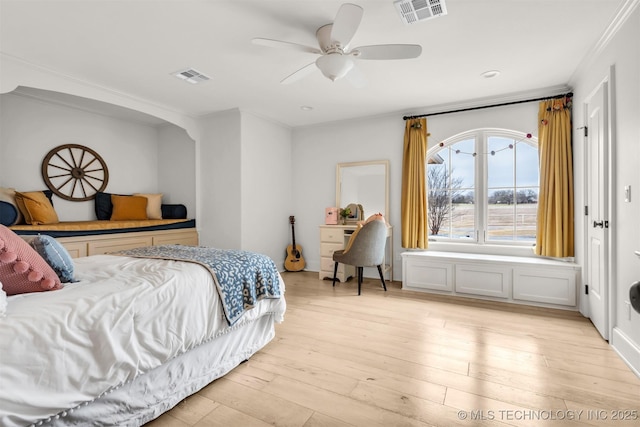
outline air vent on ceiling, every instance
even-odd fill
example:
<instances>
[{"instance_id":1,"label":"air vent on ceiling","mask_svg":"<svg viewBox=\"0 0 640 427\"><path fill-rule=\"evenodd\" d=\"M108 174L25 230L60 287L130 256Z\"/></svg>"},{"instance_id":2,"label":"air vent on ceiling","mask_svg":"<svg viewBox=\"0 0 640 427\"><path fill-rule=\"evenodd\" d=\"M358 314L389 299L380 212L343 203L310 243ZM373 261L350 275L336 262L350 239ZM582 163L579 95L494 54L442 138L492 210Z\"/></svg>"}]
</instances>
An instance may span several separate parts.
<instances>
[{"instance_id":1,"label":"air vent on ceiling","mask_svg":"<svg viewBox=\"0 0 640 427\"><path fill-rule=\"evenodd\" d=\"M402 20L406 25L413 24L417 22L434 18L448 14L444 0L396 0L394 4L399 13Z\"/></svg>"},{"instance_id":2,"label":"air vent on ceiling","mask_svg":"<svg viewBox=\"0 0 640 427\"><path fill-rule=\"evenodd\" d=\"M185 70L179 71L173 74L177 77L190 83L195 84L210 80L209 77L194 69L190 68Z\"/></svg>"}]
</instances>

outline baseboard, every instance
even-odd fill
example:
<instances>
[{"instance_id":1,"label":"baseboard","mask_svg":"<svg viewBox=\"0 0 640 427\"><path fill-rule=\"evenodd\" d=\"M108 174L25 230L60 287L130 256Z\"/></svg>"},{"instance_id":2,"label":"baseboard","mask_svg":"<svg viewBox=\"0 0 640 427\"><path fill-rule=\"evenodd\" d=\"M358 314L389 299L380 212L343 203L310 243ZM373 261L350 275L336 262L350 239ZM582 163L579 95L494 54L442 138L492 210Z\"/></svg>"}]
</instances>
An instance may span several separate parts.
<instances>
[{"instance_id":1,"label":"baseboard","mask_svg":"<svg viewBox=\"0 0 640 427\"><path fill-rule=\"evenodd\" d=\"M622 331L616 327L612 332L610 344L613 349L640 379L640 347L635 343Z\"/></svg>"}]
</instances>

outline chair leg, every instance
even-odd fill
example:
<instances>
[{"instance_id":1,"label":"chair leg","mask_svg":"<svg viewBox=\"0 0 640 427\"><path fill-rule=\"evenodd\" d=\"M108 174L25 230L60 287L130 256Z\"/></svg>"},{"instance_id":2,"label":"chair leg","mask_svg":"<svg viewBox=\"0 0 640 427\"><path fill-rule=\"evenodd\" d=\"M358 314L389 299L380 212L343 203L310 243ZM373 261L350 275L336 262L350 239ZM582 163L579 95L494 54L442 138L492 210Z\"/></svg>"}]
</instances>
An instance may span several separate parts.
<instances>
[{"instance_id":1,"label":"chair leg","mask_svg":"<svg viewBox=\"0 0 640 427\"><path fill-rule=\"evenodd\" d=\"M378 265L377 267L380 277L384 291L388 291L387 290L384 277L382 270L381 265Z\"/></svg>"},{"instance_id":2,"label":"chair leg","mask_svg":"<svg viewBox=\"0 0 640 427\"><path fill-rule=\"evenodd\" d=\"M334 268L333 283L333 287L335 287L337 273L338 267L339 262L335 262Z\"/></svg>"},{"instance_id":3,"label":"chair leg","mask_svg":"<svg viewBox=\"0 0 640 427\"><path fill-rule=\"evenodd\" d=\"M363 267L357 267L358 283L358 295L362 294L361 293L361 286L363 278Z\"/></svg>"}]
</instances>

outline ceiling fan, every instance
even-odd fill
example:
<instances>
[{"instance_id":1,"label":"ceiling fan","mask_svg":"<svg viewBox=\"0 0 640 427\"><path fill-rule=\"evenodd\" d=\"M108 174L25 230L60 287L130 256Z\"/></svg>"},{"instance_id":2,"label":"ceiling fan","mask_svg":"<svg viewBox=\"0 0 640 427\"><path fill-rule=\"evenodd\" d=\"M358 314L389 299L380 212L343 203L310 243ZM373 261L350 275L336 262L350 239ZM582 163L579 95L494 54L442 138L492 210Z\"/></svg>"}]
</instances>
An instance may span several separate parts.
<instances>
[{"instance_id":1,"label":"ceiling fan","mask_svg":"<svg viewBox=\"0 0 640 427\"><path fill-rule=\"evenodd\" d=\"M355 66L354 59L377 60L410 59L420 56L422 49L421 45L404 44L369 45L349 49L349 45L359 26L363 15L363 9L355 4L345 3L339 9L333 23L327 24L319 28L316 32L319 48L299 44L291 42L262 38L253 38L252 43L270 47L283 48L322 55L317 60L301 68L283 79L281 83L288 84L299 80L312 72L317 68L328 78L333 81L344 77L357 87L364 86L365 79Z\"/></svg>"}]
</instances>

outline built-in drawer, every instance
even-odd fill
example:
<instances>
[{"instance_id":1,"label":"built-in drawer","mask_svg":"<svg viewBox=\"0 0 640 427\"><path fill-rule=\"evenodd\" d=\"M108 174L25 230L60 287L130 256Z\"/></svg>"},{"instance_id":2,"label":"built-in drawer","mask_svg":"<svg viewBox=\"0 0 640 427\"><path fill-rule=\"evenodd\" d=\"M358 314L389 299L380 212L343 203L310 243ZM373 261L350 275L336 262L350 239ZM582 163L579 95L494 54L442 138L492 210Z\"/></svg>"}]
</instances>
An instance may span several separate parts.
<instances>
[{"instance_id":1,"label":"built-in drawer","mask_svg":"<svg viewBox=\"0 0 640 427\"><path fill-rule=\"evenodd\" d=\"M160 245L177 244L189 246L198 246L198 233L194 230L179 230L172 233L166 233L155 235L153 237L153 245Z\"/></svg>"},{"instance_id":2,"label":"built-in drawer","mask_svg":"<svg viewBox=\"0 0 640 427\"><path fill-rule=\"evenodd\" d=\"M88 255L96 255L125 250L148 246L152 246L152 238L151 234L146 236L134 237L126 237L115 240L102 240L90 242L88 244Z\"/></svg>"},{"instance_id":3,"label":"built-in drawer","mask_svg":"<svg viewBox=\"0 0 640 427\"><path fill-rule=\"evenodd\" d=\"M332 242L339 243L344 246L344 232L342 228L333 229L331 228L321 228L320 233L320 242Z\"/></svg>"},{"instance_id":4,"label":"built-in drawer","mask_svg":"<svg viewBox=\"0 0 640 427\"><path fill-rule=\"evenodd\" d=\"M76 258L85 257L88 255L88 246L86 242L67 242L62 244L68 252L72 258Z\"/></svg>"}]
</instances>

